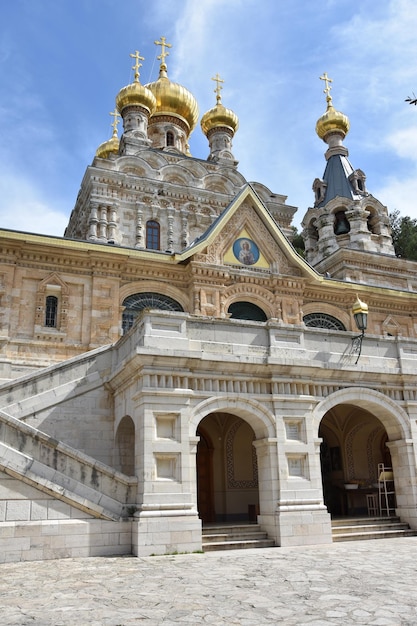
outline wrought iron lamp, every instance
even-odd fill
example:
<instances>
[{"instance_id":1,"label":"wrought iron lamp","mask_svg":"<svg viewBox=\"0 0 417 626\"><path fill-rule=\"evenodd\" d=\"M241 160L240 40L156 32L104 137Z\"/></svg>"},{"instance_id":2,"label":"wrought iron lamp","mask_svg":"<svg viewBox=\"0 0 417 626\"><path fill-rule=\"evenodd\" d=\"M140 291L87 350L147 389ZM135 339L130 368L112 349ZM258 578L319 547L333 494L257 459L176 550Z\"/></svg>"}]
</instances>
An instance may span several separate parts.
<instances>
[{"instance_id":1,"label":"wrought iron lamp","mask_svg":"<svg viewBox=\"0 0 417 626\"><path fill-rule=\"evenodd\" d=\"M352 308L352 313L354 317L355 321L357 327L361 334L352 338L353 346L353 353L357 353L357 358L355 364L357 364L361 353L363 339L365 331L367 327L368 305L360 300L358 296Z\"/></svg>"}]
</instances>

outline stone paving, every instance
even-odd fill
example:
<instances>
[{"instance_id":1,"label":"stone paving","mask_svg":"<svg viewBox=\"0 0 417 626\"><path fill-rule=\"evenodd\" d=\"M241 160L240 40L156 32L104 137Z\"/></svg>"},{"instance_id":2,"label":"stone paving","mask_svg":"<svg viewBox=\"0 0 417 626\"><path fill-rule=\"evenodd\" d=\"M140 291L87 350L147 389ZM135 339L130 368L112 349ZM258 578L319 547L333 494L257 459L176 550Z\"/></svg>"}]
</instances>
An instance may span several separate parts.
<instances>
[{"instance_id":1,"label":"stone paving","mask_svg":"<svg viewBox=\"0 0 417 626\"><path fill-rule=\"evenodd\" d=\"M76 559L0 564L0 621L1 625L82 626L128 626L142 623L151 625L202 624L256 626L266 624L304 625L315 626L375 625L382 626L417 625L417 537L338 543L322 546L234 551L139 558L130 557Z\"/></svg>"}]
</instances>

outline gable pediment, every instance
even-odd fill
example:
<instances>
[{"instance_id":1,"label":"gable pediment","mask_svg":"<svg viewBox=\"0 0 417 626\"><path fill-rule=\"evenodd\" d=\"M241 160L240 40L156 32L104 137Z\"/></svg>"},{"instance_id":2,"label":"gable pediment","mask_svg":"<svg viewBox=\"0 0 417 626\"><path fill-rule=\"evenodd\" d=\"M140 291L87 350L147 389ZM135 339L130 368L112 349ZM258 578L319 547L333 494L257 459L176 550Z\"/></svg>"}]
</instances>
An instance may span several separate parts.
<instances>
[{"instance_id":1,"label":"gable pediment","mask_svg":"<svg viewBox=\"0 0 417 626\"><path fill-rule=\"evenodd\" d=\"M232 266L236 268L260 270L276 274L300 276L304 273L310 273L317 274L299 256L288 241L257 194L248 185L200 238L181 254L177 256L178 261L191 256L197 261L206 264Z\"/></svg>"}]
</instances>

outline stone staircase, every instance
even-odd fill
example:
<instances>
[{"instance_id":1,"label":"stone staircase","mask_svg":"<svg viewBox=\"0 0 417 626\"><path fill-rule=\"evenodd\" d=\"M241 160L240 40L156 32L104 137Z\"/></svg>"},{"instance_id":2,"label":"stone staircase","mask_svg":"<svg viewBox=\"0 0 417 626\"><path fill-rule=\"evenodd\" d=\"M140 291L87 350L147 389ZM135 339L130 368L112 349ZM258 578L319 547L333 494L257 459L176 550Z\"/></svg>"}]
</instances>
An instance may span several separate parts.
<instances>
[{"instance_id":1,"label":"stone staircase","mask_svg":"<svg viewBox=\"0 0 417 626\"><path fill-rule=\"evenodd\" d=\"M399 517L363 517L361 518L347 518L336 520L332 520L332 532L333 542L350 541L391 538L410 536L417 536L417 531L412 531L407 523L402 523Z\"/></svg>"},{"instance_id":2,"label":"stone staircase","mask_svg":"<svg viewBox=\"0 0 417 626\"><path fill-rule=\"evenodd\" d=\"M204 552L222 550L274 547L276 543L271 539L269 539L266 532L263 532L257 524L226 524L224 525L204 525L202 535L202 547Z\"/></svg>"}]
</instances>

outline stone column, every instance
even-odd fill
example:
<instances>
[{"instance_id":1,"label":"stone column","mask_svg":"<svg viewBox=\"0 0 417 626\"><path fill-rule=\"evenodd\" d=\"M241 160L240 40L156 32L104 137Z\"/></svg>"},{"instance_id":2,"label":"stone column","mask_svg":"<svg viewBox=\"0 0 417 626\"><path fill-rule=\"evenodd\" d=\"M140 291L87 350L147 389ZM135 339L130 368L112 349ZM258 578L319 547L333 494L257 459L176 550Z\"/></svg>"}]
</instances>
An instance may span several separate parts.
<instances>
[{"instance_id":1,"label":"stone column","mask_svg":"<svg viewBox=\"0 0 417 626\"><path fill-rule=\"evenodd\" d=\"M416 458L416 452L414 448L414 444L412 440L398 440L387 443L391 453L395 489L396 505L396 511L403 522L407 522L411 528L417 530L417 481Z\"/></svg>"}]
</instances>

